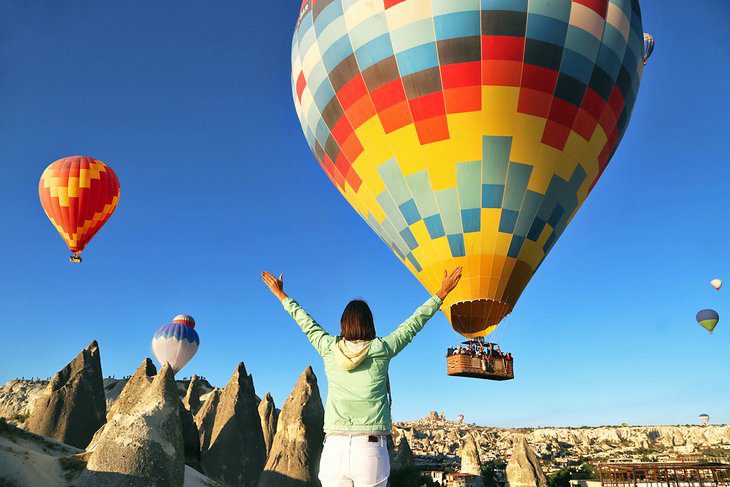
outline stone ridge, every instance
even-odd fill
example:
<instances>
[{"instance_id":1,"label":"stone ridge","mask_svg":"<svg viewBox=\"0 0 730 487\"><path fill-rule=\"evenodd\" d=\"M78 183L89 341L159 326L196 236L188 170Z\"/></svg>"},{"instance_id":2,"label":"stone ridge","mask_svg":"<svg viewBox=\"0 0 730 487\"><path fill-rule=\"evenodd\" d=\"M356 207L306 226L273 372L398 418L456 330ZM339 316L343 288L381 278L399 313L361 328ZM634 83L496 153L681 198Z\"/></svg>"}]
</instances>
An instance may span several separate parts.
<instances>
[{"instance_id":1,"label":"stone ridge","mask_svg":"<svg viewBox=\"0 0 730 487\"><path fill-rule=\"evenodd\" d=\"M730 425L690 426L607 426L587 428L496 428L427 418L418 420L394 423L393 430L396 441L401 435L407 439L418 463L458 463L458 451L466 436L470 434L474 436L482 463L509 457L512 447L512 438L518 434L523 434L539 458L565 458L583 456L597 461L622 457L639 459L648 452L658 459L676 459L683 455L701 455L708 448L726 449L730 454Z\"/></svg>"}]
</instances>

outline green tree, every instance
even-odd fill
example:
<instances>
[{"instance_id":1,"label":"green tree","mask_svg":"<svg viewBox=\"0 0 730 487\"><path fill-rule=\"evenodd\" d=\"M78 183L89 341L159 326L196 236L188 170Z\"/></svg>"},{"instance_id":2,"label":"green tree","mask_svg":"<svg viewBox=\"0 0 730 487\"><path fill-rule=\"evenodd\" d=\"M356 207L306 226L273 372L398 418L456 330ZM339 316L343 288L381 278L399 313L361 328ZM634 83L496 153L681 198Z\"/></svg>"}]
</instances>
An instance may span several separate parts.
<instances>
[{"instance_id":1,"label":"green tree","mask_svg":"<svg viewBox=\"0 0 730 487\"><path fill-rule=\"evenodd\" d=\"M573 474L572 479L595 480L599 479L599 473L597 467L589 463L583 463L577 471Z\"/></svg>"},{"instance_id":2,"label":"green tree","mask_svg":"<svg viewBox=\"0 0 730 487\"><path fill-rule=\"evenodd\" d=\"M496 470L502 470L506 467L506 463L502 460L494 460L486 462L482 465L481 470L481 475L483 479L485 487L497 487L498 484L496 474Z\"/></svg>"},{"instance_id":3,"label":"green tree","mask_svg":"<svg viewBox=\"0 0 730 487\"><path fill-rule=\"evenodd\" d=\"M547 478L548 482L548 487L569 487L572 476L575 470L573 467L562 467L557 471L552 474Z\"/></svg>"},{"instance_id":4,"label":"green tree","mask_svg":"<svg viewBox=\"0 0 730 487\"><path fill-rule=\"evenodd\" d=\"M391 470L389 479L390 481L389 485L392 487L437 487L437 484L429 477L423 474L421 469L415 466L404 466L406 467Z\"/></svg>"},{"instance_id":5,"label":"green tree","mask_svg":"<svg viewBox=\"0 0 730 487\"><path fill-rule=\"evenodd\" d=\"M571 479L592 480L600 478L598 470L594 465L588 463L584 463L578 467L564 467L547 477L549 487L569 487L570 481Z\"/></svg>"}]
</instances>

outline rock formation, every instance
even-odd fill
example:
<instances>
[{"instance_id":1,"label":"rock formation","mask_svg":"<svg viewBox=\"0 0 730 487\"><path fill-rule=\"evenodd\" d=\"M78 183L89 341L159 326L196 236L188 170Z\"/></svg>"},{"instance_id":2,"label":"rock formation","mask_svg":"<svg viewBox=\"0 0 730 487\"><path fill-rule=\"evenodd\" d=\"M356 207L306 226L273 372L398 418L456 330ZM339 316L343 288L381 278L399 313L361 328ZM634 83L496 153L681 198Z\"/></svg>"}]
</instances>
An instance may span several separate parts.
<instances>
[{"instance_id":1,"label":"rock formation","mask_svg":"<svg viewBox=\"0 0 730 487\"><path fill-rule=\"evenodd\" d=\"M197 375L192 376L183 401L184 406L194 415L198 412L201 406L200 397L207 392L208 392L204 386L204 385Z\"/></svg>"},{"instance_id":2,"label":"rock formation","mask_svg":"<svg viewBox=\"0 0 730 487\"><path fill-rule=\"evenodd\" d=\"M323 441L324 411L315 375L311 367L307 367L301 376L281 409L276 435L264 470L257 487L292 487L319 486L317 476Z\"/></svg>"},{"instance_id":3,"label":"rock formation","mask_svg":"<svg viewBox=\"0 0 730 487\"><path fill-rule=\"evenodd\" d=\"M273 399L268 392L258 405L258 411L261 423L264 439L265 449L267 458L270 451L276 431L278 416L278 412L275 406Z\"/></svg>"},{"instance_id":4,"label":"rock formation","mask_svg":"<svg viewBox=\"0 0 730 487\"><path fill-rule=\"evenodd\" d=\"M185 476L184 449L179 407L180 402L172 370L168 365L164 366L158 375L150 377L155 372L153 363L147 358L129 380L110 411L107 424L97 433L87 451L88 457L86 468L77 481L79 485L130 486L164 485L169 486L182 486Z\"/></svg>"},{"instance_id":5,"label":"rock formation","mask_svg":"<svg viewBox=\"0 0 730 487\"><path fill-rule=\"evenodd\" d=\"M630 457L640 461L641 457L635 450L642 448L659 452L670 460L683 455L703 455L707 449L727 449L723 445L730 443L730 425L714 425L706 427L699 425L684 425L680 426L612 426L569 428L523 428L519 431L525 434L530 445L538 456L553 457L558 450L563 455L579 456L599 462L605 461L606 453L613 452L624 458ZM422 419L393 423L393 435L396 439L401 435L405 435L415 456L428 456L430 462L440 455L452 456L457 454L463 437L469 433L475 436L478 446L481 462L497 460L509 455L512 448L513 430L462 423L421 418Z\"/></svg>"},{"instance_id":6,"label":"rock formation","mask_svg":"<svg viewBox=\"0 0 730 487\"><path fill-rule=\"evenodd\" d=\"M102 472L87 473L86 468L87 455L83 451L34 434L5 423L0 418L0 486L7 486L103 486L124 484L133 486L140 484L133 479L128 482L124 475L111 472L106 473ZM186 466L184 487L222 487L200 473ZM93 478L94 484L83 483L85 478L87 482Z\"/></svg>"},{"instance_id":7,"label":"rock formation","mask_svg":"<svg viewBox=\"0 0 730 487\"><path fill-rule=\"evenodd\" d=\"M198 412L200 406L215 387L210 385L206 379L194 375L190 380L176 380L179 396L183 401L186 408L192 412L193 416ZM104 379L104 386L106 399L107 411L110 410L112 405L127 383L128 379L123 377L119 379L108 377ZM0 400L0 408L2 408L2 403ZM192 403L193 407L189 407Z\"/></svg>"},{"instance_id":8,"label":"rock formation","mask_svg":"<svg viewBox=\"0 0 730 487\"><path fill-rule=\"evenodd\" d=\"M26 428L31 432L52 438L66 444L80 448L85 448L95 433L105 421L106 407L98 342L94 341L53 377L43 394L37 401L34 408L27 421Z\"/></svg>"},{"instance_id":9,"label":"rock formation","mask_svg":"<svg viewBox=\"0 0 730 487\"><path fill-rule=\"evenodd\" d=\"M414 458L409 444L406 437L402 436L398 445L397 451L393 460L391 464L393 468L401 468L414 465Z\"/></svg>"},{"instance_id":10,"label":"rock formation","mask_svg":"<svg viewBox=\"0 0 730 487\"><path fill-rule=\"evenodd\" d=\"M6 487L25 486L56 486L69 485L59 478L58 471L57 457L79 454L81 450L62 444L48 438L36 435L19 428L0 419L0 486Z\"/></svg>"},{"instance_id":11,"label":"rock formation","mask_svg":"<svg viewBox=\"0 0 730 487\"><path fill-rule=\"evenodd\" d=\"M477 443L473 435L467 434L464 438L459 453L461 461L461 467L460 472L464 474L477 475L481 475L481 462Z\"/></svg>"},{"instance_id":12,"label":"rock formation","mask_svg":"<svg viewBox=\"0 0 730 487\"><path fill-rule=\"evenodd\" d=\"M42 396L45 391L49 381L45 380L30 380L21 379L8 381L4 387L0 387L0 418L14 419L18 418L27 417L32 411L37 400Z\"/></svg>"},{"instance_id":13,"label":"rock formation","mask_svg":"<svg viewBox=\"0 0 730 487\"><path fill-rule=\"evenodd\" d=\"M238 367L224 390L209 397L195 418L200 431L201 447L201 463L206 475L227 485L234 486L251 486L256 484L265 463L265 446L252 377L247 374L243 363L239 363Z\"/></svg>"},{"instance_id":14,"label":"rock formation","mask_svg":"<svg viewBox=\"0 0 730 487\"><path fill-rule=\"evenodd\" d=\"M535 454L530 447L524 435L516 435L513 440L513 448L511 458L507 465L506 469L507 487L547 487L547 481L537 458Z\"/></svg>"},{"instance_id":15,"label":"rock formation","mask_svg":"<svg viewBox=\"0 0 730 487\"><path fill-rule=\"evenodd\" d=\"M200 462L201 458L201 453L199 433L197 426L190 411L184 407L182 401L178 404L180 416L181 428L183 439L185 464L202 473L202 467Z\"/></svg>"},{"instance_id":16,"label":"rock formation","mask_svg":"<svg viewBox=\"0 0 730 487\"><path fill-rule=\"evenodd\" d=\"M199 431L201 448L202 449L203 445L210 445L211 437L217 409L222 391L222 389L217 389L210 393L201 407L198 413L193 417Z\"/></svg>"},{"instance_id":17,"label":"rock formation","mask_svg":"<svg viewBox=\"0 0 730 487\"><path fill-rule=\"evenodd\" d=\"M437 421L439 418L437 411L430 411L427 416L427 418L428 420Z\"/></svg>"},{"instance_id":18,"label":"rock formation","mask_svg":"<svg viewBox=\"0 0 730 487\"><path fill-rule=\"evenodd\" d=\"M104 378L104 386L106 402L106 408L108 412L116 400L119 396L126 385L128 379L120 379Z\"/></svg>"}]
</instances>

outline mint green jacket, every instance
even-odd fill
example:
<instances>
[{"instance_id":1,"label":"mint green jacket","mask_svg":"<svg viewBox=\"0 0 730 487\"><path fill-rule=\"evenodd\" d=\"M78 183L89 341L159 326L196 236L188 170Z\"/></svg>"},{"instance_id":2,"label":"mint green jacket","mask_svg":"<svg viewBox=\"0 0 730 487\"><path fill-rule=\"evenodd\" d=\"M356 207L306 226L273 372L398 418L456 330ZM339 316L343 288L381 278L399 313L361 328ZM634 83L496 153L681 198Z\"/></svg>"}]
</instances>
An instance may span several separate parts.
<instances>
[{"instance_id":1,"label":"mint green jacket","mask_svg":"<svg viewBox=\"0 0 730 487\"><path fill-rule=\"evenodd\" d=\"M387 388L389 363L391 359L401 352L404 348L424 326L427 321L437 312L442 304L441 298L434 295L420 307L392 333L382 338L376 338L371 341L366 359L355 368L349 371L341 367L335 360L334 351L342 337L329 335L296 301L288 297L282 301L283 306L304 332L311 343L323 359L328 383L328 395L326 403L324 429L326 433L337 434L379 433L384 434L391 432L391 414Z\"/></svg>"}]
</instances>

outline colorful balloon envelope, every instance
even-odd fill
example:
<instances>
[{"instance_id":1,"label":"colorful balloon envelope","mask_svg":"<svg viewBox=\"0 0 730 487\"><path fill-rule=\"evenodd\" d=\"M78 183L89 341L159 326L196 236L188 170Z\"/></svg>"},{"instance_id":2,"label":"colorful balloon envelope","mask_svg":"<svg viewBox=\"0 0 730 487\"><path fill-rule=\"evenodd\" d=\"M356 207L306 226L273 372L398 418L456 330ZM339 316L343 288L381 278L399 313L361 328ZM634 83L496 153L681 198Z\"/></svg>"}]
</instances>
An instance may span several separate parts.
<instances>
[{"instance_id":1,"label":"colorful balloon envelope","mask_svg":"<svg viewBox=\"0 0 730 487\"><path fill-rule=\"evenodd\" d=\"M116 209L120 195L120 187L118 178L112 169L101 161L86 156L74 156L57 160L47 167L40 178L39 193L41 204L46 214L73 254L71 260L77 262L82 261L79 256L89 242L105 223Z\"/></svg>"},{"instance_id":2,"label":"colorful balloon envelope","mask_svg":"<svg viewBox=\"0 0 730 487\"><path fill-rule=\"evenodd\" d=\"M172 322L164 325L158 329L154 335L152 342L152 349L160 365L170 364L175 374L188 363L198 351L200 341L198 334L195 330L195 321L190 315L179 315L174 318Z\"/></svg>"},{"instance_id":3,"label":"colorful balloon envelope","mask_svg":"<svg viewBox=\"0 0 730 487\"><path fill-rule=\"evenodd\" d=\"M712 334L719 320L719 314L714 310L710 309L706 309L698 312L696 316L696 319L699 325L701 326Z\"/></svg>"},{"instance_id":4,"label":"colorful balloon envelope","mask_svg":"<svg viewBox=\"0 0 730 487\"><path fill-rule=\"evenodd\" d=\"M708 425L710 421L710 416L706 414L701 414L699 417L700 420L703 425Z\"/></svg>"},{"instance_id":5,"label":"colorful balloon envelope","mask_svg":"<svg viewBox=\"0 0 730 487\"><path fill-rule=\"evenodd\" d=\"M647 33L644 33L644 56L643 61L645 66L652 54L654 50L655 45L655 41L653 36Z\"/></svg>"},{"instance_id":6,"label":"colorful balloon envelope","mask_svg":"<svg viewBox=\"0 0 730 487\"><path fill-rule=\"evenodd\" d=\"M712 287L719 291L721 288L723 283L722 280L718 279L714 279L709 283L713 286Z\"/></svg>"},{"instance_id":7,"label":"colorful balloon envelope","mask_svg":"<svg viewBox=\"0 0 730 487\"><path fill-rule=\"evenodd\" d=\"M566 228L606 168L628 126L640 84L645 54L639 0L580 0L540 1L514 0L304 0L295 29L292 50L292 85L294 102L306 139L320 166L349 203L431 293L438 290L444 270L463 265L463 279L443 307L454 329L466 337L486 336L510 313L525 287Z\"/></svg>"}]
</instances>

